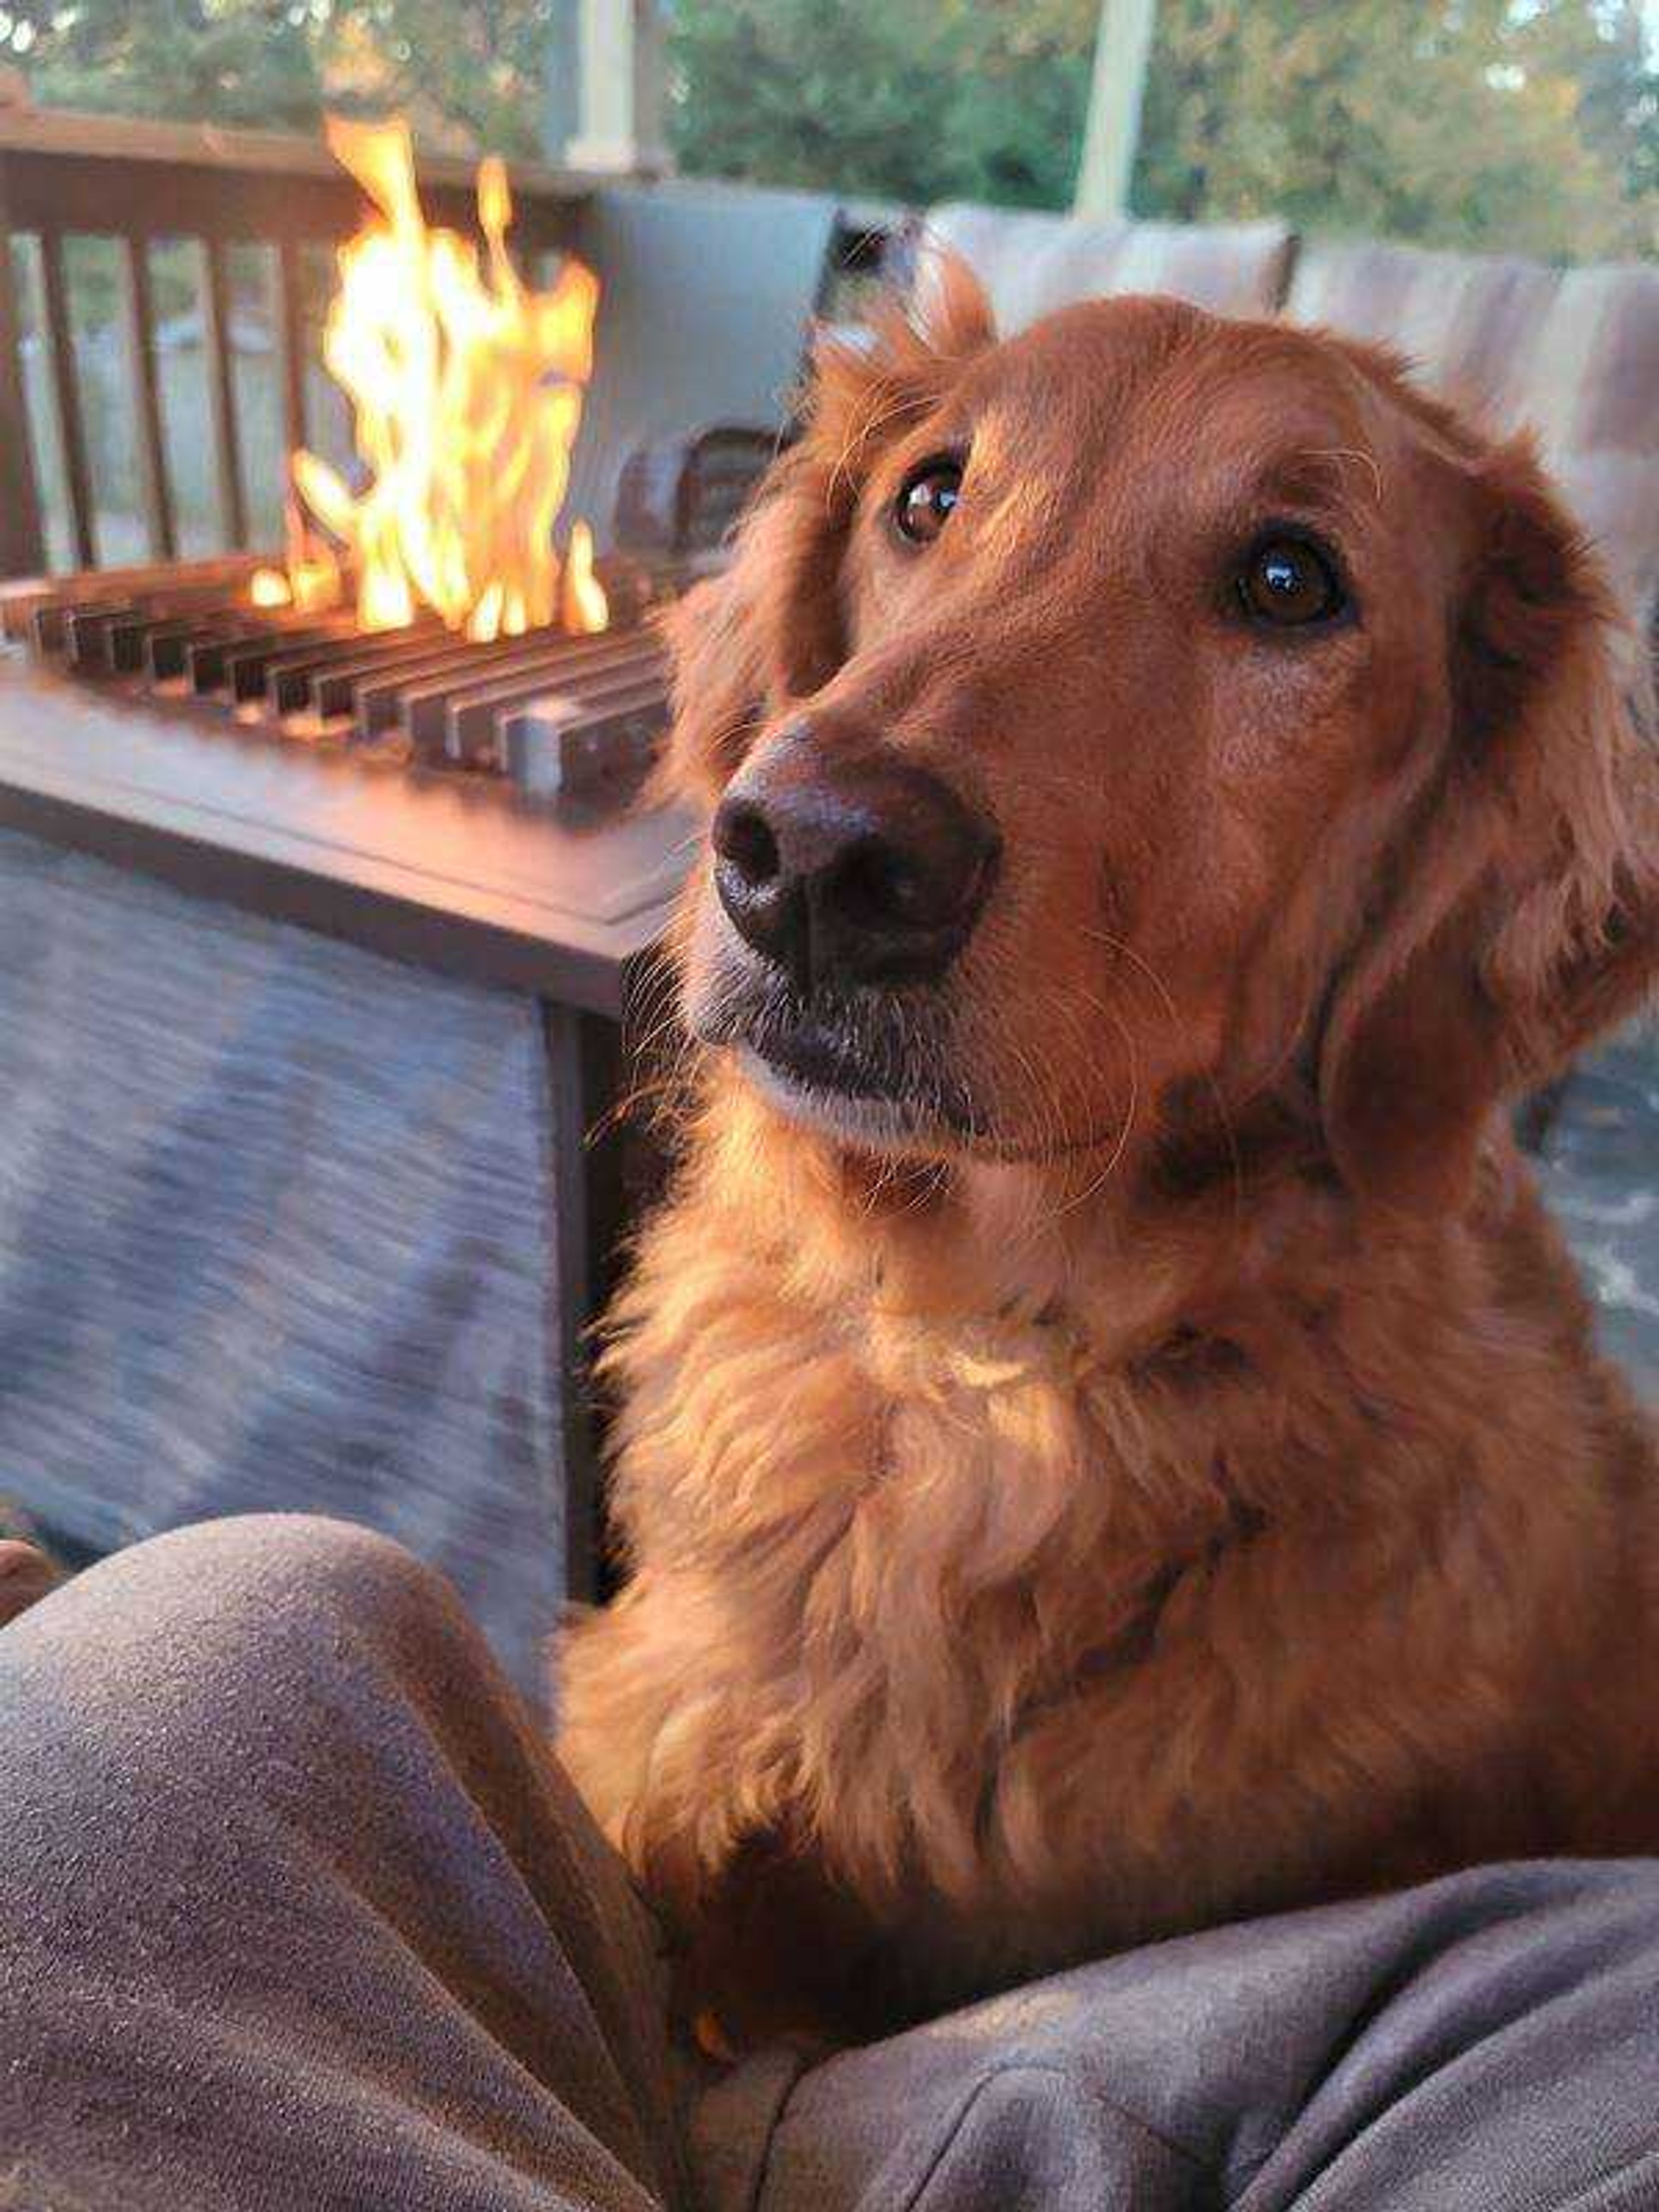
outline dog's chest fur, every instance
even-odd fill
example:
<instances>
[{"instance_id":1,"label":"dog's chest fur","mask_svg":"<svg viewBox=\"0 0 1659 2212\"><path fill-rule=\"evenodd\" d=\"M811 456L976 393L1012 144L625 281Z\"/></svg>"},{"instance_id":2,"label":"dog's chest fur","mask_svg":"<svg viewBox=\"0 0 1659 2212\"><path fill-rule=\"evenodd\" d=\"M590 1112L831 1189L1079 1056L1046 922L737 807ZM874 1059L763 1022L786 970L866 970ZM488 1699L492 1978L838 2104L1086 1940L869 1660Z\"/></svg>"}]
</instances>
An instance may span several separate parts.
<instances>
[{"instance_id":1,"label":"dog's chest fur","mask_svg":"<svg viewBox=\"0 0 1659 2212\"><path fill-rule=\"evenodd\" d=\"M860 1297L820 1302L785 1268L714 1248L684 1220L661 1231L636 1295L648 1314L621 1357L629 1394L617 1496L644 1574L621 1607L668 1620L678 1601L702 1647L673 1677L678 1700L701 1699L711 1731L742 1707L722 1759L746 1770L732 1791L748 1814L835 1824L847 1859L870 1881L896 1881L923 1828L938 1874L970 1878L986 1764L1030 1705L1055 1694L1087 1649L1105 1649L1133 1629L1166 1568L1171 1518L1186 1518L1195 1549L1227 1521L1228 1501L1208 1468L1173 1510L1167 1486L1154 1516L1127 1463L1158 1453L1133 1389L1108 1374L1065 1316L968 1317L896 1311L873 1279ZM693 1297L684 1262L699 1247ZM1084 1558L1096 1563L1085 1589L1076 1570Z\"/></svg>"},{"instance_id":2,"label":"dog's chest fur","mask_svg":"<svg viewBox=\"0 0 1659 2212\"><path fill-rule=\"evenodd\" d=\"M622 1598L568 1642L564 1753L592 1808L659 1899L690 1916L757 1837L808 1851L872 1917L913 1933L919 1895L951 1917L947 1948L961 1957L963 1924L993 1925L1024 1962L1352 1882L1356 1865L1401 1875L1510 1846L1482 1826L1506 1791L1517 1841L1548 1826L1508 1765L1544 1702L1602 1660L1584 1640L1607 1614L1617 1518L1589 1472L1608 1449L1504 1285L1497 1314L1490 1267L1376 1273L1345 1297L1340 1265L1290 1314L1267 1289L1237 1304L1230 1329L1151 1325L1170 1300L1143 1268L1139 1303L981 1310L905 1301L878 1267L827 1273L811 1237L741 1236L731 1215L686 1203L656 1225L624 1308L617 1367L626 1390L615 1500L635 1569ZM1546 1423L1559 1433L1564 1481L1555 1494L1517 1498L1511 1477Z\"/></svg>"}]
</instances>

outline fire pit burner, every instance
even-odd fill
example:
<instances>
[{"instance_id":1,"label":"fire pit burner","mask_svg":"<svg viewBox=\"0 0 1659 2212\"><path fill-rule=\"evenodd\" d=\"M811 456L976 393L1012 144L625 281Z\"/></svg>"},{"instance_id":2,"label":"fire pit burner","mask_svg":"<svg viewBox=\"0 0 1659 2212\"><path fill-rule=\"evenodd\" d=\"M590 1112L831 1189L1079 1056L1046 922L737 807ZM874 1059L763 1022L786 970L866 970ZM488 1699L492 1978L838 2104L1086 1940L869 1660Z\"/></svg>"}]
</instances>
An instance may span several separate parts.
<instances>
[{"instance_id":1,"label":"fire pit burner","mask_svg":"<svg viewBox=\"0 0 1659 2212\"><path fill-rule=\"evenodd\" d=\"M667 721L665 653L647 613L675 592L675 573L614 558L599 564L614 626L596 635L573 635L553 625L483 643L459 636L424 611L398 628L365 630L352 613L255 606L249 594L258 561L240 557L100 572L0 588L0 617L7 640L100 690L289 744L345 747L377 760L473 775L505 776L530 796L591 806L633 793Z\"/></svg>"}]
</instances>

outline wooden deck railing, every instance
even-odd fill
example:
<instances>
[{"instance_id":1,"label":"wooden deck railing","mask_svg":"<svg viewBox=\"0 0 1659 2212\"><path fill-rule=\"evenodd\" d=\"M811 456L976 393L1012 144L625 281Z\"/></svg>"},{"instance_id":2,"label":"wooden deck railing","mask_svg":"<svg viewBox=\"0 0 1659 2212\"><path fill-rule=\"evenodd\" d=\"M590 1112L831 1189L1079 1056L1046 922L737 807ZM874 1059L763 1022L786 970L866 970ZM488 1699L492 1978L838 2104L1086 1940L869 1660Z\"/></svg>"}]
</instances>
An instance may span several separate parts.
<instances>
[{"instance_id":1,"label":"wooden deck railing","mask_svg":"<svg viewBox=\"0 0 1659 2212\"><path fill-rule=\"evenodd\" d=\"M115 240L130 417L143 526L152 558L172 558L179 538L158 366L151 254L159 241L191 241L207 374L207 437L222 547L248 544L250 497L234 368L228 254L244 240L275 252L274 331L284 447L304 443L308 434L301 258L309 244L338 242L359 227L367 211L362 196L320 143L283 136L163 125L48 110L0 106L0 577L34 574L47 567L41 459L30 414L15 243L35 240L46 389L55 427L71 565L88 568L110 555L99 546L95 493L74 334L65 242L83 234ZM568 244L588 181L569 173L514 170L515 249L529 260ZM471 163L423 161L421 190L428 217L459 229L477 230Z\"/></svg>"}]
</instances>

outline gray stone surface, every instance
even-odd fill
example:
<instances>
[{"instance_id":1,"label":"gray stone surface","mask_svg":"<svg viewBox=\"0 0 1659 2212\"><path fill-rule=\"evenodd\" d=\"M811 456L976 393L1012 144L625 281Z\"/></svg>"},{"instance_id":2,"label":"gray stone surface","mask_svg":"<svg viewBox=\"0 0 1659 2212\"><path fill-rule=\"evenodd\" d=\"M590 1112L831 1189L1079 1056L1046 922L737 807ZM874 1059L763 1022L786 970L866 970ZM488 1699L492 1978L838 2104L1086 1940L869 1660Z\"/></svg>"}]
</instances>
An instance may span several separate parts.
<instances>
[{"instance_id":1,"label":"gray stone surface","mask_svg":"<svg viewBox=\"0 0 1659 2212\"><path fill-rule=\"evenodd\" d=\"M1542 1146L1537 1163L1547 1198L1560 1221L1597 1304L1604 1345L1632 1375L1645 1398L1659 1402L1659 1024L1634 1028L1580 1065L1569 1079Z\"/></svg>"}]
</instances>

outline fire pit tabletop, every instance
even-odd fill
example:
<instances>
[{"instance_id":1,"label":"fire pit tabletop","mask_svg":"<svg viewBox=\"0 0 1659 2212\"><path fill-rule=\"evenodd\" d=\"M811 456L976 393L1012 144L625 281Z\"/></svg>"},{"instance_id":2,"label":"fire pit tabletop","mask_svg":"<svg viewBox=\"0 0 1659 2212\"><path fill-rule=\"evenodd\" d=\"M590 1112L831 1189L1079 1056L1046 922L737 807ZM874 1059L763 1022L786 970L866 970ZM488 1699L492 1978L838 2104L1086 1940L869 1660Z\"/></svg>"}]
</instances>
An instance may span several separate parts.
<instances>
[{"instance_id":1,"label":"fire pit tabletop","mask_svg":"<svg viewBox=\"0 0 1659 2212\"><path fill-rule=\"evenodd\" d=\"M690 859L692 824L675 811L636 809L587 820L526 799L508 784L408 769L331 747L285 744L166 712L155 702L85 687L52 670L0 652L0 822L64 847L151 873L185 889L419 963L613 1016L622 1010L629 965L659 942Z\"/></svg>"}]
</instances>

